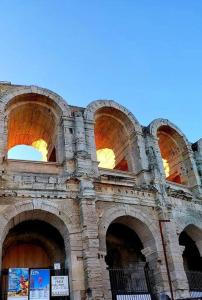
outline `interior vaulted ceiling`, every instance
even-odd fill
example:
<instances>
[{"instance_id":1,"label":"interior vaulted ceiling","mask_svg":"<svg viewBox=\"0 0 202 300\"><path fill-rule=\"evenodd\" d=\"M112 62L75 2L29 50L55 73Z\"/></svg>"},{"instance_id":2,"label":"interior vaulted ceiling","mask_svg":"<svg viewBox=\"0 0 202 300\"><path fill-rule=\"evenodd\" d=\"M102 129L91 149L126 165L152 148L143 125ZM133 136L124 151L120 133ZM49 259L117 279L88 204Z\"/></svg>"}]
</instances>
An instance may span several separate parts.
<instances>
[{"instance_id":1,"label":"interior vaulted ceiling","mask_svg":"<svg viewBox=\"0 0 202 300\"><path fill-rule=\"evenodd\" d=\"M10 111L8 115L8 142L7 144L8 150L13 147L17 145L32 145L32 143L40 139L44 140L49 147L52 143L54 138L56 124L55 117L52 111L48 106L45 100L42 102L32 96L27 96L26 98L18 99L20 101L15 101L11 104L14 104L10 107Z\"/></svg>"}]
</instances>

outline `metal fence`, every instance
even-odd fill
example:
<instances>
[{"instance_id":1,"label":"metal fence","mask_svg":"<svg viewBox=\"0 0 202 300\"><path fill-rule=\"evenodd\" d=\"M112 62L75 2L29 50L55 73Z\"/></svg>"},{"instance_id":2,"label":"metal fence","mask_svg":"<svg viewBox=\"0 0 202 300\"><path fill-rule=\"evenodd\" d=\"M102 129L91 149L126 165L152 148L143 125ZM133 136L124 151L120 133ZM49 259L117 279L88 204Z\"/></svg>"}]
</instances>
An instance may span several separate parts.
<instances>
[{"instance_id":1,"label":"metal fence","mask_svg":"<svg viewBox=\"0 0 202 300\"><path fill-rule=\"evenodd\" d=\"M147 279L147 276L145 276L145 270L144 265L146 264L139 264L134 268L115 268L109 269L110 280L111 286L112 296L113 300L150 300L153 298L150 291Z\"/></svg>"},{"instance_id":2,"label":"metal fence","mask_svg":"<svg viewBox=\"0 0 202 300\"><path fill-rule=\"evenodd\" d=\"M186 273L189 285L191 297L194 298L198 298L202 299L202 272L196 271L187 271Z\"/></svg>"}]
</instances>

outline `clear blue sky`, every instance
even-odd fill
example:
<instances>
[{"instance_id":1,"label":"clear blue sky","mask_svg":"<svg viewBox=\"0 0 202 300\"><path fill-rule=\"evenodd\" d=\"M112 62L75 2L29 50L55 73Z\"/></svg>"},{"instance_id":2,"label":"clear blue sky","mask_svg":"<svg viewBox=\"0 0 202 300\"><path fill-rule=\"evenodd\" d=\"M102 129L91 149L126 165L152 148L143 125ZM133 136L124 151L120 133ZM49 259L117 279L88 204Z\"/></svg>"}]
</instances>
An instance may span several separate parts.
<instances>
[{"instance_id":1,"label":"clear blue sky","mask_svg":"<svg viewBox=\"0 0 202 300\"><path fill-rule=\"evenodd\" d=\"M158 117L168 118L184 131L190 141L195 143L202 135L202 0L196 0L70 0L1 0L0 13L0 80L6 80L18 84L33 84L48 88L60 94L72 105L85 106L93 100L98 99L113 99L125 106L132 112L142 125L147 125L154 119Z\"/></svg>"}]
</instances>

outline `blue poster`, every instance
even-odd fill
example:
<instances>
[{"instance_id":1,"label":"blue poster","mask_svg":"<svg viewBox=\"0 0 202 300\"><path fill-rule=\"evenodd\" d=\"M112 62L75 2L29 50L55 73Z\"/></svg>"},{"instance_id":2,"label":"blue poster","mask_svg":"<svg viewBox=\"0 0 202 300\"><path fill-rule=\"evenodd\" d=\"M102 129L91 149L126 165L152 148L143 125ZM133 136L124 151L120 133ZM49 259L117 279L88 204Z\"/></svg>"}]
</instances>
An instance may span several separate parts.
<instances>
[{"instance_id":1,"label":"blue poster","mask_svg":"<svg viewBox=\"0 0 202 300\"><path fill-rule=\"evenodd\" d=\"M50 270L48 269L31 269L30 272L30 290L29 299L32 300L49 300L50 298Z\"/></svg>"},{"instance_id":2,"label":"blue poster","mask_svg":"<svg viewBox=\"0 0 202 300\"><path fill-rule=\"evenodd\" d=\"M14 300L17 298L23 300L27 300L28 298L29 277L29 269L27 268L9 268L8 281L8 300Z\"/></svg>"}]
</instances>

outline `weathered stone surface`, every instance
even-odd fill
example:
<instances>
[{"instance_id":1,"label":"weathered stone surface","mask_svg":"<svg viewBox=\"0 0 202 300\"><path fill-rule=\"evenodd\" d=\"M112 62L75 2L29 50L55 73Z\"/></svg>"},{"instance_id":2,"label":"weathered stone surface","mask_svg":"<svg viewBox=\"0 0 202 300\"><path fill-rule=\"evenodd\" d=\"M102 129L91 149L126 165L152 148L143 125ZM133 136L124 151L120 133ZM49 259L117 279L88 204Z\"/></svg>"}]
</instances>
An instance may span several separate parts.
<instances>
[{"instance_id":1,"label":"weathered stone surface","mask_svg":"<svg viewBox=\"0 0 202 300\"><path fill-rule=\"evenodd\" d=\"M143 128L136 119L126 108L111 100L97 100L89 104L86 109L68 105L60 96L48 90L33 86L23 86L0 82L0 252L6 253L9 230L27 220L38 220L46 222L56 228L64 240L66 259L65 263L69 270L71 299L78 300L91 299L95 300L112 299L110 288L110 278L105 259L107 252L106 238L110 224L119 223L134 231L142 242L142 253L152 271L154 290L158 296L163 293L170 295L167 272L158 221L170 218L168 223L163 223L163 233L174 298L185 298L189 296L189 288L182 258L184 247L179 245L179 236L184 231L193 240L201 255L202 252L202 194L201 190L202 176L202 144L201 140L191 146L185 136L174 124L164 119L154 120L147 128ZM40 162L13 160L7 159L7 149L18 144L31 145L34 140L42 137L48 143L48 162ZM116 166L113 170L99 168L95 151L103 148L114 149ZM166 177L161 157L169 161L171 174ZM174 160L170 162L172 153Z\"/></svg>"}]
</instances>

